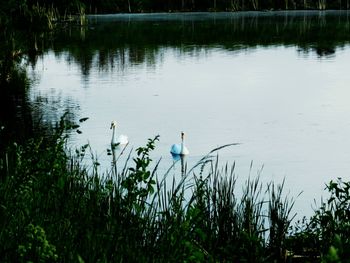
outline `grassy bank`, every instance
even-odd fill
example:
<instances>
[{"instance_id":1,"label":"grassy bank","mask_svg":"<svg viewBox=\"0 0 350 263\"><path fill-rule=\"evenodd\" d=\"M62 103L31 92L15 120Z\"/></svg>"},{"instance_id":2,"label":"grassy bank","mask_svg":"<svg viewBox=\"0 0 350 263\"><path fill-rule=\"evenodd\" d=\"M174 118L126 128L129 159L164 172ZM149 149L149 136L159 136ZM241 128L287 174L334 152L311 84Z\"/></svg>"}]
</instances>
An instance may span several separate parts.
<instances>
[{"instance_id":1,"label":"grassy bank","mask_svg":"<svg viewBox=\"0 0 350 263\"><path fill-rule=\"evenodd\" d=\"M196 168L170 185L163 175L157 173L157 167L149 155L159 138L150 139L145 147L139 147L121 171L116 171L114 164L106 174L100 174L97 169L98 163L94 160L89 167L81 164L89 146L83 146L73 154L67 154L66 143L66 131L78 128L62 119L53 136L33 139L21 145L12 144L1 153L0 168L0 262L285 262L300 262L300 257L305 261L343 262L348 258L349 238L349 194L350 184L339 181L330 183L328 189L332 195L310 219L291 227L293 199L283 194L283 185L268 184L264 186L257 177L248 179L241 194L235 185L234 166L218 167L217 162L207 155ZM151 171L149 166L156 166Z\"/></svg>"}]
</instances>

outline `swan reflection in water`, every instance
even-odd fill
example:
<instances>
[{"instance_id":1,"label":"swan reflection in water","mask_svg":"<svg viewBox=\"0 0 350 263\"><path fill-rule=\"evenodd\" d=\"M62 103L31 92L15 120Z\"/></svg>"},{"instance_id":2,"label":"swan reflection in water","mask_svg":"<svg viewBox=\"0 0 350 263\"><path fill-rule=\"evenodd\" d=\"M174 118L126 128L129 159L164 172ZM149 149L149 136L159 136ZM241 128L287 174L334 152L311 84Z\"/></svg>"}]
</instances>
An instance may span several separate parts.
<instances>
[{"instance_id":1,"label":"swan reflection in water","mask_svg":"<svg viewBox=\"0 0 350 263\"><path fill-rule=\"evenodd\" d=\"M173 160L174 161L173 165L175 168L175 164L180 161L181 169L181 175L184 176L185 176L186 172L186 169L187 163L185 162L186 156L184 155L175 154L171 153Z\"/></svg>"},{"instance_id":2,"label":"swan reflection in water","mask_svg":"<svg viewBox=\"0 0 350 263\"><path fill-rule=\"evenodd\" d=\"M173 158L174 162L174 164L180 160L181 162L181 173L183 177L185 174L185 156L189 154L189 151L185 145L185 133L183 132L181 132L181 143L179 144L173 144L171 147L170 152Z\"/></svg>"}]
</instances>

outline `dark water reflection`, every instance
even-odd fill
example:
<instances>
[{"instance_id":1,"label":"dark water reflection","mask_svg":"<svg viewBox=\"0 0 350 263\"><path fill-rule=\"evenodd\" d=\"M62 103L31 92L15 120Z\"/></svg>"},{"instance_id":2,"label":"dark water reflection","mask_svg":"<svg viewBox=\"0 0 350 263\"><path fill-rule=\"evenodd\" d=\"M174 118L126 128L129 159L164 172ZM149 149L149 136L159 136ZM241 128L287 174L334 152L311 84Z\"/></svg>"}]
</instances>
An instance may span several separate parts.
<instances>
[{"instance_id":1,"label":"dark water reflection","mask_svg":"<svg viewBox=\"0 0 350 263\"><path fill-rule=\"evenodd\" d=\"M69 51L69 60L80 65L83 76L87 77L92 67L97 66L102 70L107 70L114 67L121 69L144 63L154 66L157 57L161 56L163 47L170 47L178 49L188 55L201 53L197 50L219 47L227 50L236 51L262 46L280 45L297 46L301 52L315 52L319 56L328 56L334 54L337 48L342 47L349 42L349 15L347 11L300 11L296 12L259 12L225 13L161 14L115 15L89 16L89 28L70 28L57 34L52 48L58 53Z\"/></svg>"}]
</instances>

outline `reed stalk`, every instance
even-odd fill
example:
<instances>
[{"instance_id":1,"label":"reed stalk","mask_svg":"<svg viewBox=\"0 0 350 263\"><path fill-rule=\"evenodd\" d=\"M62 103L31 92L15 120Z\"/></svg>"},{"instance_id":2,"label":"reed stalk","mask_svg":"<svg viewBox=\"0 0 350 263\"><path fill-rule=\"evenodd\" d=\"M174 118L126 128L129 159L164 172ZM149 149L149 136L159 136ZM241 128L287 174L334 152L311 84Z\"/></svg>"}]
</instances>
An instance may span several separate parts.
<instances>
[{"instance_id":1,"label":"reed stalk","mask_svg":"<svg viewBox=\"0 0 350 263\"><path fill-rule=\"evenodd\" d=\"M292 209L294 202L283 194L284 181L279 186L269 182L265 187L260 180L260 170L256 178L248 178L241 192L237 190L237 175L235 175L235 164L220 166L217 153L222 147L215 149L209 154L203 157L193 169L184 169L183 174L171 178L169 173L159 176L157 169L159 163L150 159L150 153L154 148L158 138L150 139L146 146L137 148L135 153L131 150L123 167L119 172L114 161L108 173L100 173L97 157L92 156L90 165L84 164L89 148L86 144L72 153L67 152L65 131L79 128L78 126L62 120L56 134L49 138L34 139L24 144L11 146L0 163L1 178L0 187L0 258L1 262L22 261L59 262L119 262L124 261L157 262L280 262L286 259L287 249L291 249L286 240L290 239L288 231L292 218Z\"/></svg>"}]
</instances>

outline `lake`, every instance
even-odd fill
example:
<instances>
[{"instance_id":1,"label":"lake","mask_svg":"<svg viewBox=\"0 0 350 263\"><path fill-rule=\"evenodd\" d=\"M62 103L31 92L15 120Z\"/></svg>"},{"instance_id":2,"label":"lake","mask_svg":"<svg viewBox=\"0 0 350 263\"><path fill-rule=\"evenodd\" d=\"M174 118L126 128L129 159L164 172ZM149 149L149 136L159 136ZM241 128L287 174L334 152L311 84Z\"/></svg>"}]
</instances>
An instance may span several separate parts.
<instances>
[{"instance_id":1,"label":"lake","mask_svg":"<svg viewBox=\"0 0 350 263\"><path fill-rule=\"evenodd\" d=\"M111 158L107 154L111 138L110 124L113 119L118 122L117 133L128 135L130 141L127 151L146 144L147 139L159 134L160 140L152 154L154 160L161 159L159 174L163 173L174 163L169 149L173 143L179 143L181 130L185 132L186 145L191 153L186 157L187 166L191 167L203 156L216 147L230 143L241 143L218 151L221 164L236 162L235 170L240 182L259 173L262 167L261 178L263 182L274 181L278 184L285 179L285 192L296 199L295 210L299 217L311 215L314 199L319 203L326 183L339 177L348 180L350 172L350 141L347 137L350 133L350 73L350 32L349 13L338 11L298 11L294 12L271 12L151 14L87 16L90 24L86 27L66 28L56 33L41 55L29 69L29 74L34 81L29 95L32 105L43 108L43 121L55 121L65 110L70 110L76 118L90 117L79 129L84 133L71 136L72 147L90 143L92 150L104 169L109 166ZM180 163L176 163L173 171L180 174ZM126 152L120 162L126 159ZM254 166L250 172L251 161Z\"/></svg>"}]
</instances>

